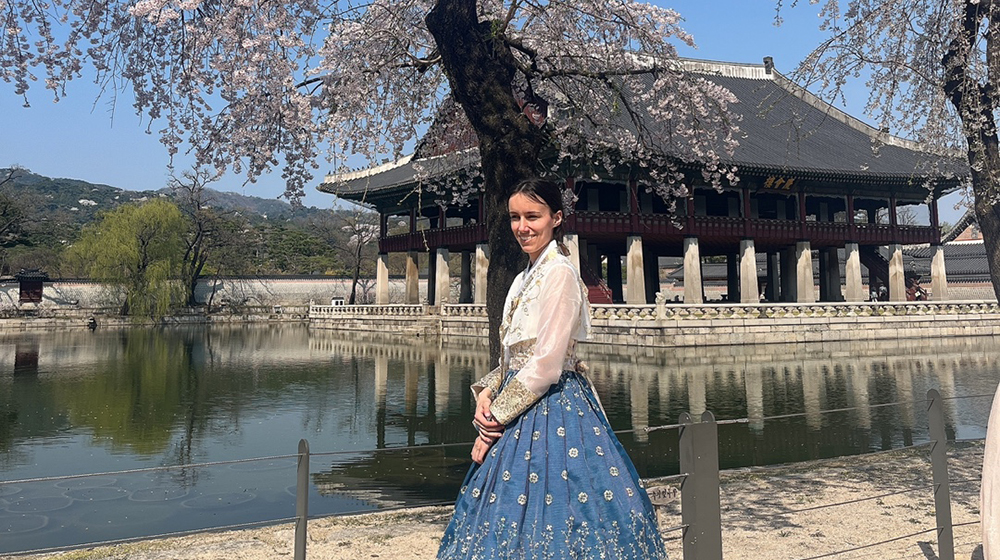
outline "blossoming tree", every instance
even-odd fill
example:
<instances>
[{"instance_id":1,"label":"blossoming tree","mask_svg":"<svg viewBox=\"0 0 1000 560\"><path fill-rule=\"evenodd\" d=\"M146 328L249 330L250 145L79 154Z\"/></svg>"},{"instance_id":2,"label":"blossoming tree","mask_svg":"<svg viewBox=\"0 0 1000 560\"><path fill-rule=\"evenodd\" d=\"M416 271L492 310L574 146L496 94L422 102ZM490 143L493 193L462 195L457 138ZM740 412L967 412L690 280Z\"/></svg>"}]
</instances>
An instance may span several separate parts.
<instances>
[{"instance_id":1,"label":"blossoming tree","mask_svg":"<svg viewBox=\"0 0 1000 560\"><path fill-rule=\"evenodd\" d=\"M436 165L462 168L447 190L460 201L469 188L483 189L491 246L488 299L492 332L497 332L504 295L523 258L507 230L506 202L510 188L526 177L555 170L568 175L625 167L647 187L668 199L685 194L690 175L683 169L698 169L708 183L735 182L734 170L719 163L734 148L736 128L728 117L729 91L681 70L672 41L692 42L673 11L631 0L153 0L92 2L81 0L0 0L0 76L24 97L37 79L59 99L73 80L91 71L109 96L131 90L135 110L162 124L159 134L170 153L190 149L199 164L246 174L251 181L269 168L282 167L290 197L299 196L324 155L338 165L356 154L375 164L395 159L418 146L438 145ZM472 143L457 153L447 148L462 128L472 131Z\"/></svg>"},{"instance_id":2,"label":"blossoming tree","mask_svg":"<svg viewBox=\"0 0 1000 560\"><path fill-rule=\"evenodd\" d=\"M937 152L967 158L970 171L968 185L971 189L973 208L982 231L995 292L1000 295L1000 145L996 124L1000 101L996 87L1000 82L1000 3L993 0L812 0L810 4L819 4L820 27L828 36L800 65L793 76L800 83L836 101L845 96L844 88L853 81L863 80L868 92L866 111L883 128L919 140ZM778 0L779 16L783 7Z\"/></svg>"}]
</instances>

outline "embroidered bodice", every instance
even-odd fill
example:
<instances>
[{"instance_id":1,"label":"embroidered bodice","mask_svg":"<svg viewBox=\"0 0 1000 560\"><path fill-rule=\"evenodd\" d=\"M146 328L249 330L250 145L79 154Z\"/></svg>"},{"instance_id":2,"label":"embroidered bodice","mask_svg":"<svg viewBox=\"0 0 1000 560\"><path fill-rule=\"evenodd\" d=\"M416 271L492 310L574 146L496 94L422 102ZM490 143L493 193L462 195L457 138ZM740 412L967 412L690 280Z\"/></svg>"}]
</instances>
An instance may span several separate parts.
<instances>
[{"instance_id":1,"label":"embroidered bodice","mask_svg":"<svg viewBox=\"0 0 1000 560\"><path fill-rule=\"evenodd\" d=\"M496 397L491 407L492 414L500 422L506 424L515 418L548 391L549 387L558 381L564 370L572 370L576 367L575 342L589 338L590 314L586 290L576 269L567 257L561 254L557 242L553 240L533 264L515 278L506 297L500 333L503 352L498 368L472 386L476 394L484 388L490 388ZM514 378L500 391L506 372L516 370Z\"/></svg>"}]
</instances>

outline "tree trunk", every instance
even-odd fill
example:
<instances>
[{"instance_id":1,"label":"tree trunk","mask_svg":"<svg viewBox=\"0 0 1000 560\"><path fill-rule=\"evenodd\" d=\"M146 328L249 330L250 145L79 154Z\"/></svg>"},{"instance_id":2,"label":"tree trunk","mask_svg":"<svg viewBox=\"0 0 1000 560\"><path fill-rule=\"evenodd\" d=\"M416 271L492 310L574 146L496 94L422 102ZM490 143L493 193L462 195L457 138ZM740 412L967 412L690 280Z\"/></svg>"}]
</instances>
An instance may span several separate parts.
<instances>
[{"instance_id":1,"label":"tree trunk","mask_svg":"<svg viewBox=\"0 0 1000 560\"><path fill-rule=\"evenodd\" d=\"M525 264L526 258L511 233L507 213L507 201L514 187L523 180L537 175L540 151L547 136L523 115L513 96L512 86L516 70L515 61L508 46L493 35L491 21L479 22L475 0L439 0L425 20L433 35L455 99L461 106L478 138L482 165L485 210L490 256L488 275L487 302L491 362L497 363L501 348L498 334L505 297L513 278Z\"/></svg>"},{"instance_id":2,"label":"tree trunk","mask_svg":"<svg viewBox=\"0 0 1000 560\"><path fill-rule=\"evenodd\" d=\"M978 76L970 75L972 58L978 52L973 47L980 39L981 24L987 19L987 50L991 52L1000 46L996 17L992 2L970 2L966 3L959 32L950 42L942 60L945 73L944 91L959 115L966 138L976 216L982 233L994 292L1000 299L1000 210L996 207L1000 199L1000 146L994 114L994 89L991 83L1000 78L996 73L997 69L991 63L987 80L983 84Z\"/></svg>"}]
</instances>

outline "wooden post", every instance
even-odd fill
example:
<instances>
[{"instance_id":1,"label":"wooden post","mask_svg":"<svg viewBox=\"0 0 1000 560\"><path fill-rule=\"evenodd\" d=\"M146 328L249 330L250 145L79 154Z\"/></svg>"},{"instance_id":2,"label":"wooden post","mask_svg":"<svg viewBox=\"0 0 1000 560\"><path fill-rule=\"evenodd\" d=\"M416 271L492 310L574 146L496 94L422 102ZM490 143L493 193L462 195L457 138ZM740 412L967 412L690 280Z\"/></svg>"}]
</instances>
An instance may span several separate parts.
<instances>
[{"instance_id":1,"label":"wooden post","mask_svg":"<svg viewBox=\"0 0 1000 560\"><path fill-rule=\"evenodd\" d=\"M717 425L713 413L706 411L701 416L701 422L694 423L689 413L681 413L680 418L681 429L679 438L680 470L687 475L681 487L682 522L685 527L683 537L683 560L722 560L722 544Z\"/></svg>"},{"instance_id":2,"label":"wooden post","mask_svg":"<svg viewBox=\"0 0 1000 560\"><path fill-rule=\"evenodd\" d=\"M954 543L947 462L947 440L942 398L939 392L935 389L930 389L927 394L928 402L928 419L932 443L931 455L938 542L938 560L955 560Z\"/></svg>"}]
</instances>

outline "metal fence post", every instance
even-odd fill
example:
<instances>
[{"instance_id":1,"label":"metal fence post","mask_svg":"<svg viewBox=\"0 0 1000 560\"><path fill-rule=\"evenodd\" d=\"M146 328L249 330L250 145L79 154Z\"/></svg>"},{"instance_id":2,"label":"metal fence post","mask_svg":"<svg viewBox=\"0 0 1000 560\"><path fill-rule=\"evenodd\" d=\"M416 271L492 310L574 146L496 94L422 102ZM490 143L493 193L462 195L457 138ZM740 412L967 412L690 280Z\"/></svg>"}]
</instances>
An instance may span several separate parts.
<instances>
[{"instance_id":1,"label":"metal fence post","mask_svg":"<svg viewBox=\"0 0 1000 560\"><path fill-rule=\"evenodd\" d=\"M722 550L719 464L718 459L718 433L714 415L707 411L702 414L701 422L694 423L689 413L680 414L680 470L687 475L681 485L682 522L685 526L683 537L683 560L722 560Z\"/></svg>"},{"instance_id":2,"label":"metal fence post","mask_svg":"<svg viewBox=\"0 0 1000 560\"><path fill-rule=\"evenodd\" d=\"M298 446L298 461L296 491L296 522L294 546L294 560L306 560L306 548L308 513L309 475L309 445L307 439L301 439Z\"/></svg>"},{"instance_id":3,"label":"metal fence post","mask_svg":"<svg viewBox=\"0 0 1000 560\"><path fill-rule=\"evenodd\" d=\"M938 542L938 559L943 560L951 560L955 559L948 470L947 463L947 440L942 398L938 390L932 389L927 392L928 402L928 419L932 443L931 452L932 467Z\"/></svg>"}]
</instances>

